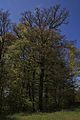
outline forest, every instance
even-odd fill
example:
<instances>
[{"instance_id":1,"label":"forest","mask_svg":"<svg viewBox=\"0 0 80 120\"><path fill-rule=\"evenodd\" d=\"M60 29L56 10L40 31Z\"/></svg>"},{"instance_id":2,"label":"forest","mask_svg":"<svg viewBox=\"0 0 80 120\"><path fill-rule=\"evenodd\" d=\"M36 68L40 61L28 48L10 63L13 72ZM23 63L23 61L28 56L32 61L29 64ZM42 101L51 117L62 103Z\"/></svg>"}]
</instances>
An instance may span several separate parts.
<instances>
[{"instance_id":1,"label":"forest","mask_svg":"<svg viewBox=\"0 0 80 120\"><path fill-rule=\"evenodd\" d=\"M80 93L79 80L77 80L77 77L79 77L80 63L80 50L76 47L74 39L73 41L67 40L65 35L61 32L61 27L69 23L69 11L65 8L63 8L59 5L55 5L48 8L37 8L33 11L23 11L21 14L20 18L19 23L13 23L10 18L10 14L9 11L6 11L1 9L0 12L0 114L10 114L22 112L51 112L58 111L64 109L70 109L75 107L80 106Z\"/></svg>"}]
</instances>

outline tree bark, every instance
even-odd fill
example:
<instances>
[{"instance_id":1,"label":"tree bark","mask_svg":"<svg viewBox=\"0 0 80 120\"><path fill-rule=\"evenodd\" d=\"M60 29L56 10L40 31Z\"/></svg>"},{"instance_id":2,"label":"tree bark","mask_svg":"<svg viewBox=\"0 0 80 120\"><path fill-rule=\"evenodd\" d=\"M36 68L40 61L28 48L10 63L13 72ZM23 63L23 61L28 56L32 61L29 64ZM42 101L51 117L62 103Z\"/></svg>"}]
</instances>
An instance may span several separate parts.
<instances>
[{"instance_id":1,"label":"tree bark","mask_svg":"<svg viewBox=\"0 0 80 120\"><path fill-rule=\"evenodd\" d=\"M34 95L35 97L34 86L35 74L35 70L33 71L33 75L32 88L32 100L33 108L33 112L35 112L35 99Z\"/></svg>"},{"instance_id":2,"label":"tree bark","mask_svg":"<svg viewBox=\"0 0 80 120\"><path fill-rule=\"evenodd\" d=\"M43 86L44 74L44 63L42 61L41 68L40 79L39 92L39 110L42 111L43 111Z\"/></svg>"}]
</instances>

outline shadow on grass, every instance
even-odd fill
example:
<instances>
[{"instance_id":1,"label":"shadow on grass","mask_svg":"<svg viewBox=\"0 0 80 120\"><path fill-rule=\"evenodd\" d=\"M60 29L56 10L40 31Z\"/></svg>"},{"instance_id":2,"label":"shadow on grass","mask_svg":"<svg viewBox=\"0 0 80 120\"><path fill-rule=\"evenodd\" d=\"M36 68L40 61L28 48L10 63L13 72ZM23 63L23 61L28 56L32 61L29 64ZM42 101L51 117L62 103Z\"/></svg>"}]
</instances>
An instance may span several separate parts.
<instances>
[{"instance_id":1,"label":"shadow on grass","mask_svg":"<svg viewBox=\"0 0 80 120\"><path fill-rule=\"evenodd\" d=\"M12 118L0 116L0 120L17 120L14 118Z\"/></svg>"}]
</instances>

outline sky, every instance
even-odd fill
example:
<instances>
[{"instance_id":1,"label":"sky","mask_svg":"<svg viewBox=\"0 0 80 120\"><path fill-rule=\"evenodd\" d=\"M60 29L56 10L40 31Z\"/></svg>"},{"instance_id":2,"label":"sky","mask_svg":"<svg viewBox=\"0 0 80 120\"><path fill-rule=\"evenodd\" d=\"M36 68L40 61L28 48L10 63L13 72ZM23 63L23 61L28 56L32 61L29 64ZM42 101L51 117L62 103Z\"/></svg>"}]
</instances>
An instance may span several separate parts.
<instances>
[{"instance_id":1,"label":"sky","mask_svg":"<svg viewBox=\"0 0 80 120\"><path fill-rule=\"evenodd\" d=\"M66 39L74 41L73 40L77 41L76 42L77 47L79 47L80 49L80 23L79 25L80 21L80 0L0 0L0 9L9 10L11 15L10 16L10 17L13 23L14 22L19 22L20 16L20 15L23 11L28 10L34 11L34 10L36 7L47 8L53 5L57 4L61 4L62 8L67 8L69 10L70 14L69 20L69 24L67 25L62 26L61 31L62 29L62 34L65 35L66 35Z\"/></svg>"}]
</instances>

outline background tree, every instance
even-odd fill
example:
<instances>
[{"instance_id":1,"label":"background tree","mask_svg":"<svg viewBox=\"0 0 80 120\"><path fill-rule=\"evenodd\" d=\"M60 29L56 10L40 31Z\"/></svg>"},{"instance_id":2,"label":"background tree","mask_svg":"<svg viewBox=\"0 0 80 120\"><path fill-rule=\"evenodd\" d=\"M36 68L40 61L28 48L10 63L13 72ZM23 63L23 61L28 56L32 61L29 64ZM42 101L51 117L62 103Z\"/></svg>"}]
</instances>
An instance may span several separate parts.
<instances>
[{"instance_id":1,"label":"background tree","mask_svg":"<svg viewBox=\"0 0 80 120\"><path fill-rule=\"evenodd\" d=\"M26 11L22 13L21 20L18 24L13 26L13 31L11 32L8 30L9 26L5 26L7 27L5 30L4 34L2 34L1 44L2 48L1 57L1 65L4 65L0 68L1 72L1 76L2 84L0 84L2 92L1 97L0 97L2 101L1 104L1 112L2 110L10 112L35 111L51 111L65 108L69 107L74 103L75 97L75 88L74 75L75 59L75 48L73 44L70 44L70 42L66 42L65 37L66 36L61 35L60 29L61 25L66 24L68 19L68 11L65 9L61 9L60 5L56 5L47 9L42 9L36 8L34 13L30 11ZM7 16L7 21L8 21L7 25L10 25Z\"/></svg>"},{"instance_id":2,"label":"background tree","mask_svg":"<svg viewBox=\"0 0 80 120\"><path fill-rule=\"evenodd\" d=\"M5 61L4 60L4 56L6 44L5 37L6 33L9 31L10 25L9 12L8 11L0 10L0 112L1 112L3 108L4 94L3 95L4 91L5 85L5 79L6 75L4 74L7 74L3 71L5 71L4 68Z\"/></svg>"}]
</instances>

